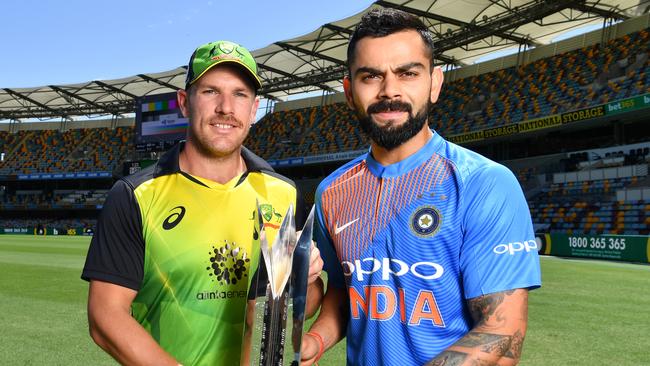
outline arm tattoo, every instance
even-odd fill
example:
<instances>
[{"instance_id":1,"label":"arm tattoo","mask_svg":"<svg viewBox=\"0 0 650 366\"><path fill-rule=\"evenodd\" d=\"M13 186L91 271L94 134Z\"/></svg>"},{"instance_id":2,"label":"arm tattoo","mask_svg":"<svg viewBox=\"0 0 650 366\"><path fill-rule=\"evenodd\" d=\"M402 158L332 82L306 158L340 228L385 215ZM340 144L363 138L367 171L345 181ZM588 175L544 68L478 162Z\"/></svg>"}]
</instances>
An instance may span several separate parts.
<instances>
[{"instance_id":1,"label":"arm tattoo","mask_svg":"<svg viewBox=\"0 0 650 366\"><path fill-rule=\"evenodd\" d=\"M445 351L433 360L426 364L425 366L458 366L463 364L467 359L467 354L461 352L449 351ZM474 360L470 360L471 362L470 366L492 366L492 363L489 361L479 359Z\"/></svg>"},{"instance_id":2,"label":"arm tattoo","mask_svg":"<svg viewBox=\"0 0 650 366\"><path fill-rule=\"evenodd\" d=\"M461 339L457 344L466 347L480 347L481 351L488 353L494 352L509 358L516 359L520 357L524 337L519 329L513 336L484 333L471 332ZM484 324L491 316L498 322L502 322L506 320L503 314L499 313L497 309L503 302L506 297L513 294L516 290L510 290L482 296L469 300L468 305L470 313L474 321L476 326Z\"/></svg>"},{"instance_id":3,"label":"arm tattoo","mask_svg":"<svg viewBox=\"0 0 650 366\"><path fill-rule=\"evenodd\" d=\"M500 292L482 296L469 300L468 305L470 313L474 321L476 326L482 325L488 318L495 315L496 310L503 302L506 296L512 295L515 290L510 290L508 291ZM496 314L497 320L502 321L503 319L501 314Z\"/></svg>"},{"instance_id":4,"label":"arm tattoo","mask_svg":"<svg viewBox=\"0 0 650 366\"><path fill-rule=\"evenodd\" d=\"M499 309L506 299L516 291L510 290L482 296L468 300L468 308L474 323L474 329L456 342L453 346L474 349L474 352L465 352L457 350L447 350L441 353L427 364L427 366L455 366L468 364L474 366L494 365L494 361L483 358L486 354L490 354L492 359L495 355L511 359L518 360L521 354L524 338L523 332L519 329L513 334L498 334L485 331L493 328L497 329L501 325L505 325L508 321L508 315L503 307ZM489 325L477 330L478 326L486 325L489 319ZM476 350L480 351L483 355L475 354Z\"/></svg>"},{"instance_id":5,"label":"arm tattoo","mask_svg":"<svg viewBox=\"0 0 650 366\"><path fill-rule=\"evenodd\" d=\"M517 331L512 337L511 345L509 351L505 354L505 358L506 357L514 359L519 359L521 355L524 340L524 336L520 330Z\"/></svg>"},{"instance_id":6,"label":"arm tattoo","mask_svg":"<svg viewBox=\"0 0 650 366\"><path fill-rule=\"evenodd\" d=\"M434 359L429 362L424 366L456 366L460 365L464 362L467 357L467 354L461 352L449 351L444 351Z\"/></svg>"},{"instance_id":7,"label":"arm tattoo","mask_svg":"<svg viewBox=\"0 0 650 366\"><path fill-rule=\"evenodd\" d=\"M504 354L509 350L512 337L504 335L485 333L471 332L459 340L455 345L470 348L480 347L481 351L488 353L495 351L499 354Z\"/></svg>"}]
</instances>

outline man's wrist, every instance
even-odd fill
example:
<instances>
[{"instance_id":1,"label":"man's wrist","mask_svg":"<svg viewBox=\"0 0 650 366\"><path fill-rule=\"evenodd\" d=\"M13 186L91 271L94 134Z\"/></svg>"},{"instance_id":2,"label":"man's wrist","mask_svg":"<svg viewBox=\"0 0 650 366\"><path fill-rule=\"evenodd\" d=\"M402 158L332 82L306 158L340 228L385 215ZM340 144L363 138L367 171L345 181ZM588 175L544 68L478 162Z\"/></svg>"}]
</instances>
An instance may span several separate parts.
<instances>
[{"instance_id":1,"label":"man's wrist","mask_svg":"<svg viewBox=\"0 0 650 366\"><path fill-rule=\"evenodd\" d=\"M319 333L312 331L308 331L310 332L305 333L305 335L308 335L316 339L318 344L318 352L313 362L315 363L319 361L323 354L325 350L325 348L324 341L322 337Z\"/></svg>"}]
</instances>

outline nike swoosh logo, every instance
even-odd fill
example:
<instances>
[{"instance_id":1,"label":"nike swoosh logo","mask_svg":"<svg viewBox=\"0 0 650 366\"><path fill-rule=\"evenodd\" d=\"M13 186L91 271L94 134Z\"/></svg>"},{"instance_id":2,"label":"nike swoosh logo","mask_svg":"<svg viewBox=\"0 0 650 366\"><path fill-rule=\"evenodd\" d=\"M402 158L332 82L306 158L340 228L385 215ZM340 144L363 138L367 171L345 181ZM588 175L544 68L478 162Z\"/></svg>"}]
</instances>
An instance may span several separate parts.
<instances>
[{"instance_id":1,"label":"nike swoosh logo","mask_svg":"<svg viewBox=\"0 0 650 366\"><path fill-rule=\"evenodd\" d=\"M348 227L360 219L358 218L356 218L356 219L349 222L339 227L335 227L335 235L337 235Z\"/></svg>"}]
</instances>

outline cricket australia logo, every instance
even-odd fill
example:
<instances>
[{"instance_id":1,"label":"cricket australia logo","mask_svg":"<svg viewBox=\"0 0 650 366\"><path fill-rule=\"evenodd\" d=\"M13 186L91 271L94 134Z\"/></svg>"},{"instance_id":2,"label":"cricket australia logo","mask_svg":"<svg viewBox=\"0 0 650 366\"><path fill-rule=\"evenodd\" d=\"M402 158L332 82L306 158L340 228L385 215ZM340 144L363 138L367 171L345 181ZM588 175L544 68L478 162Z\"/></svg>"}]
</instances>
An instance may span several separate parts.
<instances>
[{"instance_id":1,"label":"cricket australia logo","mask_svg":"<svg viewBox=\"0 0 650 366\"><path fill-rule=\"evenodd\" d=\"M219 44L219 48L222 53L228 54L232 53L235 49L235 45L229 42L222 42Z\"/></svg>"},{"instance_id":2,"label":"cricket australia logo","mask_svg":"<svg viewBox=\"0 0 650 366\"><path fill-rule=\"evenodd\" d=\"M429 237L435 235L439 229L441 224L441 216L439 211L435 207L429 206L423 206L416 209L416 211L411 215L410 222L410 228L418 237Z\"/></svg>"},{"instance_id":3,"label":"cricket australia logo","mask_svg":"<svg viewBox=\"0 0 650 366\"><path fill-rule=\"evenodd\" d=\"M225 244L219 247L212 247L212 251L209 252L211 265L205 269L209 272L209 276L214 277L213 281L217 281L219 284L224 285L236 284L244 278L248 276L248 268L250 265L250 259L245 250L238 246L233 242L229 243L224 241Z\"/></svg>"},{"instance_id":4,"label":"cricket australia logo","mask_svg":"<svg viewBox=\"0 0 650 366\"><path fill-rule=\"evenodd\" d=\"M260 204L260 209L264 224L265 227L270 227L275 229L279 229L283 219L283 215L276 211L271 204ZM250 220L254 220L255 216L255 212L254 210L250 219ZM255 236L257 234L254 234L254 238L257 239Z\"/></svg>"}]
</instances>

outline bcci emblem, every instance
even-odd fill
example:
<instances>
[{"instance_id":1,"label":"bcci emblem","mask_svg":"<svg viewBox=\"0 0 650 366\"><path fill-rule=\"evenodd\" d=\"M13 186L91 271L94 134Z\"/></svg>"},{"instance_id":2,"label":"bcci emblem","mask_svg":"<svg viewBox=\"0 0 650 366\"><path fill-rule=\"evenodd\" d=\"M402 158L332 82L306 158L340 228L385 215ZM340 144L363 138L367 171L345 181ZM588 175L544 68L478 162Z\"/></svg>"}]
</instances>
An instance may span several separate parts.
<instances>
[{"instance_id":1,"label":"bcci emblem","mask_svg":"<svg viewBox=\"0 0 650 366\"><path fill-rule=\"evenodd\" d=\"M429 206L425 206L417 209L410 219L410 225L413 232L420 237L426 237L433 236L437 232L440 227L441 221L441 216L439 212L436 208Z\"/></svg>"}]
</instances>

